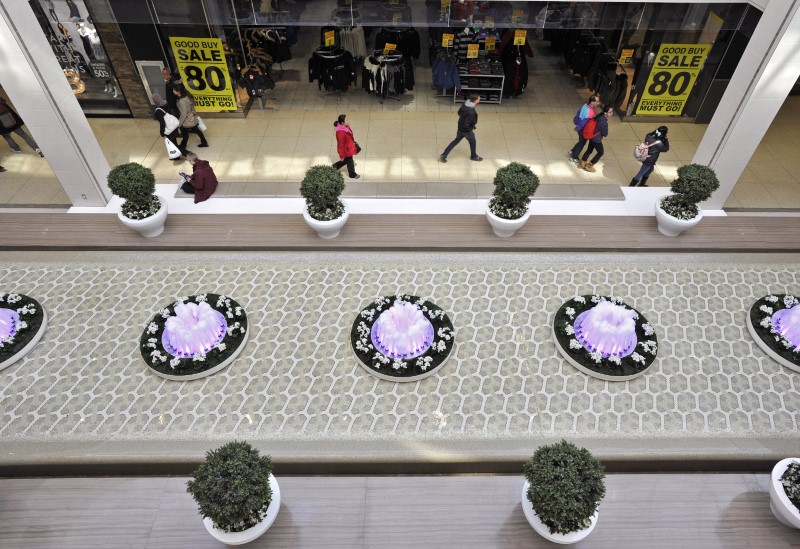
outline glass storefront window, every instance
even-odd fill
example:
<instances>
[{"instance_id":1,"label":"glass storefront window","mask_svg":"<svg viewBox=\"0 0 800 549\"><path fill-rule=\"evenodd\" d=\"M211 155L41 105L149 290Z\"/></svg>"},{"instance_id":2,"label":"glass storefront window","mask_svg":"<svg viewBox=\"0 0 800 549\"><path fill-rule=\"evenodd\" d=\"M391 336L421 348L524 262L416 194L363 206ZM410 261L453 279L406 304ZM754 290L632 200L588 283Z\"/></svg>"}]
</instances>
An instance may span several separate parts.
<instances>
[{"instance_id":1,"label":"glass storefront window","mask_svg":"<svg viewBox=\"0 0 800 549\"><path fill-rule=\"evenodd\" d=\"M110 64L104 47L83 0L28 0L63 70L63 72L86 115L130 115L124 96Z\"/></svg>"}]
</instances>

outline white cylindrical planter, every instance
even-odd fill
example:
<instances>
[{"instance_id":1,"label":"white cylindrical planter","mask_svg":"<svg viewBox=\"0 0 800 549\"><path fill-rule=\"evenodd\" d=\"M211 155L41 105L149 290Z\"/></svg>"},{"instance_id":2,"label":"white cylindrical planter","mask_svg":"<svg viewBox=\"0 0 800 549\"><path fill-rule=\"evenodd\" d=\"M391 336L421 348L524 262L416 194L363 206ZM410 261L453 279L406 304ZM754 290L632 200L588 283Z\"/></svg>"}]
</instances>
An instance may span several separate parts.
<instances>
[{"instance_id":1,"label":"white cylindrical planter","mask_svg":"<svg viewBox=\"0 0 800 549\"><path fill-rule=\"evenodd\" d=\"M513 236L515 232L524 226L530 216L528 210L521 218L510 220L501 218L493 214L487 205L485 212L487 219L491 226L496 236L505 238Z\"/></svg>"},{"instance_id":2,"label":"white cylindrical planter","mask_svg":"<svg viewBox=\"0 0 800 549\"><path fill-rule=\"evenodd\" d=\"M308 214L307 207L304 205L303 214L304 220L312 229L316 231L321 238L326 239L331 239L337 237L345 224L349 216L349 209L346 201L341 201L344 205L344 211L343 215L336 219L328 221L320 221L313 218Z\"/></svg>"},{"instance_id":3,"label":"white cylindrical planter","mask_svg":"<svg viewBox=\"0 0 800 549\"><path fill-rule=\"evenodd\" d=\"M135 220L127 218L120 212L118 215L119 220L126 226L138 232L144 237L154 237L160 235L163 231L168 212L168 208L166 200L158 195L161 206L157 213L147 218L139 220Z\"/></svg>"},{"instance_id":4,"label":"white cylindrical planter","mask_svg":"<svg viewBox=\"0 0 800 549\"><path fill-rule=\"evenodd\" d=\"M674 237L679 235L686 230L691 229L699 223L703 215L702 209L698 207L699 213L695 218L688 220L681 220L667 214L660 206L660 199L656 202L655 209L655 214L659 232L665 236Z\"/></svg>"},{"instance_id":5,"label":"white cylindrical planter","mask_svg":"<svg viewBox=\"0 0 800 549\"><path fill-rule=\"evenodd\" d=\"M770 506L774 515L781 523L792 528L800 529L800 512L789 499L786 494L780 479L788 467L791 462L800 462L800 458L788 458L780 461L775 465L772 471L769 488L770 498Z\"/></svg>"},{"instance_id":6,"label":"white cylindrical planter","mask_svg":"<svg viewBox=\"0 0 800 549\"><path fill-rule=\"evenodd\" d=\"M555 534L551 533L549 528L542 522L534 511L532 503L528 500L527 495L529 487L529 483L526 479L522 489L522 507L526 518L535 531L540 535L549 541L559 544L573 544L579 542L590 534L596 525L598 518L597 512L590 518L591 524L585 529L567 534Z\"/></svg>"},{"instance_id":7,"label":"white cylindrical planter","mask_svg":"<svg viewBox=\"0 0 800 549\"><path fill-rule=\"evenodd\" d=\"M265 533L271 526L277 517L281 502L281 498L279 486L274 476L270 474L269 481L273 496L264 518L260 523L246 530L239 532L228 532L215 528L211 519L207 517L203 519L204 525L208 532L218 540L227 545L242 545L253 541Z\"/></svg>"}]
</instances>

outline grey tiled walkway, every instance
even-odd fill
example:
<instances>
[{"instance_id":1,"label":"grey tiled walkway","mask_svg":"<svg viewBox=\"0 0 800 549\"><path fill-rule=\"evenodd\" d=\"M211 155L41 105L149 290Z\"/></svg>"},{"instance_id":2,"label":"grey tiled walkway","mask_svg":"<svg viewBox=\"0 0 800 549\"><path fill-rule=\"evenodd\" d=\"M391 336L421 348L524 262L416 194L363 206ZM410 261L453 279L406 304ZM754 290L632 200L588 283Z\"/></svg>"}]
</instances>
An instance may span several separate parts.
<instances>
[{"instance_id":1,"label":"grey tiled walkway","mask_svg":"<svg viewBox=\"0 0 800 549\"><path fill-rule=\"evenodd\" d=\"M5 253L0 268L1 291L17 291L40 299L51 319L42 341L27 358L0 373L0 436L5 442L112 441L220 441L236 437L265 442L311 441L321 445L351 441L404 441L408 444L476 442L481 446L498 439L527 441L560 436L638 440L643 448L656 441L700 438L799 442L800 397L798 376L770 359L752 342L745 326L745 310L760 296L773 292L800 293L800 256L714 256L706 260L685 256L605 255L332 254L41 254ZM244 352L231 366L213 377L185 383L162 380L148 372L138 354L137 339L151 315L177 297L203 292L227 293L245 306L250 322L250 337ZM347 336L355 314L371 298L398 292L427 296L450 313L457 330L456 354L438 374L416 383L394 384L372 378L355 363ZM660 341L659 357L647 374L630 382L609 383L584 376L560 358L551 339L551 316L565 299L588 292L619 296L641 311L655 327Z\"/></svg>"}]
</instances>

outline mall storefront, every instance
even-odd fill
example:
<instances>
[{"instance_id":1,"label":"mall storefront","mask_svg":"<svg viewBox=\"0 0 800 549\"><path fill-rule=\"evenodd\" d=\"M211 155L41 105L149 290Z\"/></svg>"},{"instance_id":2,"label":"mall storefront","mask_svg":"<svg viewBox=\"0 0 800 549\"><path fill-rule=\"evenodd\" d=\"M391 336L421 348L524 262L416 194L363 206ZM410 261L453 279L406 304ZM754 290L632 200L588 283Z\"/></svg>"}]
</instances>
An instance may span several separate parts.
<instances>
[{"instance_id":1,"label":"mall storefront","mask_svg":"<svg viewBox=\"0 0 800 549\"><path fill-rule=\"evenodd\" d=\"M413 85L422 70L431 72L431 84L443 95L453 94L452 72L460 72L462 93L478 92L486 102L499 104L537 84L528 69L532 45L545 46L562 57L564 69L582 78L586 87L625 115L669 117L708 122L762 14L747 3L539 2L416 0L198 0L30 0L33 7L86 114L150 116L155 97L165 97L163 68L176 73L197 101L197 111L242 114L266 97L281 97L282 64L291 59L308 61L309 75L327 93L376 93L386 95L431 92ZM106 41L116 44L109 63L102 44ZM382 73L390 75L377 85L375 75Z\"/></svg>"},{"instance_id":2,"label":"mall storefront","mask_svg":"<svg viewBox=\"0 0 800 549\"><path fill-rule=\"evenodd\" d=\"M411 0L361 1L252 1L68 0L28 0L40 34L22 24L27 14L11 14L18 0L0 0L4 8L4 31L17 40L4 46L37 73L51 72L55 60L84 116L151 117L157 97L166 93L162 68L174 73L195 97L199 110L215 117L242 118L264 97L280 98L288 76L282 73L287 60L309 70L295 79L326 94L376 94L383 99L402 94L433 94L459 101L461 92L478 94L501 111L511 98L526 97L536 85L536 75L528 71L530 49L545 48L560 58L563 72L579 77L584 93L595 92L623 114L651 122L674 121L716 123L720 104L731 103L715 131L705 135L694 160L719 169L728 162L720 200L724 202L753 151L722 154L734 125L747 124L746 149L755 149L764 134L748 130L769 124L789 90L775 94L776 83L798 79L785 59L772 56L784 46L779 40L794 23L795 6L792 0L772 0L763 12L747 3L598 3ZM66 122L55 128L41 121L42 131L62 145L46 157L73 205L91 206L107 204L109 197L104 181L108 166L87 124L77 131L75 113L56 117ZM6 89L31 130L36 124L23 102L35 109L72 109L57 98L44 105L35 98L37 88L51 94L49 78L36 76L36 82L11 79ZM752 95L738 88L757 90L758 80L770 66L787 78L769 78L769 112L752 120L742 107ZM733 95L724 93L738 76L742 82ZM12 76L26 68L12 64L5 69ZM49 45L50 61L39 44L43 38ZM454 86L453 73L461 80Z\"/></svg>"}]
</instances>

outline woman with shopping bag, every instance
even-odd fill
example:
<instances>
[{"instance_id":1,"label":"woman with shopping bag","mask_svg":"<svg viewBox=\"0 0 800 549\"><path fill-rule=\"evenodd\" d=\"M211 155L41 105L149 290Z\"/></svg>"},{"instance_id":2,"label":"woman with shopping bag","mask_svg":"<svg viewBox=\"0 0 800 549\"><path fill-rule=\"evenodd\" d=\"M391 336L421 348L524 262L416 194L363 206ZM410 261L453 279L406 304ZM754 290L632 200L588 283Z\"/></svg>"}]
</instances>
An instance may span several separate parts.
<instances>
[{"instance_id":1,"label":"woman with shopping bag","mask_svg":"<svg viewBox=\"0 0 800 549\"><path fill-rule=\"evenodd\" d=\"M169 113L164 107L164 105L158 104L164 101L156 101L157 106L155 110L154 118L158 121L160 126L159 133L164 140L169 158L173 160L178 159L182 156L181 152L177 144L178 130L180 124L178 118Z\"/></svg>"},{"instance_id":2,"label":"woman with shopping bag","mask_svg":"<svg viewBox=\"0 0 800 549\"><path fill-rule=\"evenodd\" d=\"M185 154L189 133L194 133L199 136L201 143L197 146L202 147L209 147L208 143L200 126L199 119L196 113L193 99L184 86L178 84L172 92L178 97L177 105L180 114L179 118L181 134L181 142L177 145L181 151Z\"/></svg>"}]
</instances>

